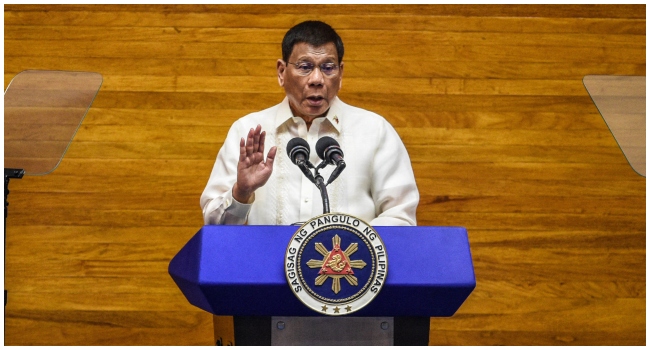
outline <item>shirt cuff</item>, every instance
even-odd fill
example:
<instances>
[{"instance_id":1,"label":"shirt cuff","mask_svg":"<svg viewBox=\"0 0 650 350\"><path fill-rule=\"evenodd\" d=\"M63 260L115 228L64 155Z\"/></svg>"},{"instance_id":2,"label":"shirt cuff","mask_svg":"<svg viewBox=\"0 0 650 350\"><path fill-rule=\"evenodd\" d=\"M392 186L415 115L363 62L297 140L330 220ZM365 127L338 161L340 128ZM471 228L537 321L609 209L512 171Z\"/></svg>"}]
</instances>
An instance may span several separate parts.
<instances>
[{"instance_id":1,"label":"shirt cuff","mask_svg":"<svg viewBox=\"0 0 650 350\"><path fill-rule=\"evenodd\" d=\"M227 212L232 215L241 218L246 218L249 213L255 198L254 193L248 203L242 203L238 201L230 194L231 203L227 207Z\"/></svg>"}]
</instances>

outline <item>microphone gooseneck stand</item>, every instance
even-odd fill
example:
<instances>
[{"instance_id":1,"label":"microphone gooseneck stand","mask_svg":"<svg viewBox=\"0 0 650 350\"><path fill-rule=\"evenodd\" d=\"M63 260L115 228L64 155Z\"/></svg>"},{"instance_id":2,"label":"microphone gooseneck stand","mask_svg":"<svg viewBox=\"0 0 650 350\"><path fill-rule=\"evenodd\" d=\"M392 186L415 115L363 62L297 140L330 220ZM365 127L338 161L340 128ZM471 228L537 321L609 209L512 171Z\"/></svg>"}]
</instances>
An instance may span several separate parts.
<instances>
[{"instance_id":1,"label":"microphone gooseneck stand","mask_svg":"<svg viewBox=\"0 0 650 350\"><path fill-rule=\"evenodd\" d=\"M319 170L325 167L327 164L326 162L322 162L319 166L315 168L314 175L316 181L315 183L319 190L321 195L323 207L323 214L327 214L330 213L330 208L328 195L325 183L323 177L319 174Z\"/></svg>"},{"instance_id":2,"label":"microphone gooseneck stand","mask_svg":"<svg viewBox=\"0 0 650 350\"><path fill-rule=\"evenodd\" d=\"M325 161L321 162L317 167L314 167L312 163L308 160L297 160L296 165L302 170L305 175L310 181L316 185L320 192L322 201L323 209L323 214L330 213L330 207L328 195L326 187L328 185L324 182L324 178L320 175L319 170L323 168L328 165ZM314 173L312 177L310 169L314 169Z\"/></svg>"}]
</instances>

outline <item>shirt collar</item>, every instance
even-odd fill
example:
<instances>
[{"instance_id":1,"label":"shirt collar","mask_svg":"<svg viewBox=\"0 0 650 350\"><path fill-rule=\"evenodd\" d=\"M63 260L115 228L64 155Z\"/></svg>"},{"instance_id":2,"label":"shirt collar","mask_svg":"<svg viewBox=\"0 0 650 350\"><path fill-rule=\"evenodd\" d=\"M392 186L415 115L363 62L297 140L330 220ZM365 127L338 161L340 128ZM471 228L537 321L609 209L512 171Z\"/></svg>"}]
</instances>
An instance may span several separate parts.
<instances>
[{"instance_id":1,"label":"shirt collar","mask_svg":"<svg viewBox=\"0 0 650 350\"><path fill-rule=\"evenodd\" d=\"M332 101L326 117L325 117L334 128L340 133L342 126L342 100L341 102L337 95ZM281 103L275 117L275 127L278 128L284 123L293 118L293 114L290 108L288 99L286 96Z\"/></svg>"}]
</instances>

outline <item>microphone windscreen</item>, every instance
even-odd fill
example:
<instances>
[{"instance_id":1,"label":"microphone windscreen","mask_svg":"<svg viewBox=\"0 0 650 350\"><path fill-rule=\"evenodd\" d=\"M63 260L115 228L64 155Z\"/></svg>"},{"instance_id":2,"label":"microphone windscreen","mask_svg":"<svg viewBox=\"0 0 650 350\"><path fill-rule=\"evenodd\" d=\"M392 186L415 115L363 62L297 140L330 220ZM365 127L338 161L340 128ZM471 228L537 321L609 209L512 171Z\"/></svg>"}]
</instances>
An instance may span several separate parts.
<instances>
[{"instance_id":1,"label":"microphone windscreen","mask_svg":"<svg viewBox=\"0 0 650 350\"><path fill-rule=\"evenodd\" d=\"M310 147L307 141L299 137L295 137L287 143L287 154L291 160L295 163L295 151L299 150L305 153L306 159L309 159Z\"/></svg>"},{"instance_id":2,"label":"microphone windscreen","mask_svg":"<svg viewBox=\"0 0 650 350\"><path fill-rule=\"evenodd\" d=\"M334 139L333 138L328 136L324 136L317 141L316 148L317 155L322 159L325 160L325 153L326 149L332 146L335 146L340 148L338 142Z\"/></svg>"}]
</instances>

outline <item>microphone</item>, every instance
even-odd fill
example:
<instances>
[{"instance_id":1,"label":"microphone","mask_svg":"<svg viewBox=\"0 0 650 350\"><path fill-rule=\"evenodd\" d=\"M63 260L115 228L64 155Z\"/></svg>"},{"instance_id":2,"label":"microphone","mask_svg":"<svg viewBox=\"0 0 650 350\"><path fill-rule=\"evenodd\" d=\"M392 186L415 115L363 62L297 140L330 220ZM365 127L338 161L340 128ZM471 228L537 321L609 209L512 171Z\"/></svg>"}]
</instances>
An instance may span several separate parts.
<instances>
[{"instance_id":1,"label":"microphone","mask_svg":"<svg viewBox=\"0 0 650 350\"><path fill-rule=\"evenodd\" d=\"M310 147L306 140L296 137L289 141L287 145L287 153L292 162L298 166L304 174L313 184L317 183L308 167L312 164L309 161Z\"/></svg>"},{"instance_id":2,"label":"microphone","mask_svg":"<svg viewBox=\"0 0 650 350\"><path fill-rule=\"evenodd\" d=\"M336 165L335 169L328 180L328 184L332 183L340 174L345 168L346 164L343 158L343 152L340 147L337 141L329 136L325 136L318 140L316 146L316 150L319 157L324 161L329 164Z\"/></svg>"}]
</instances>

